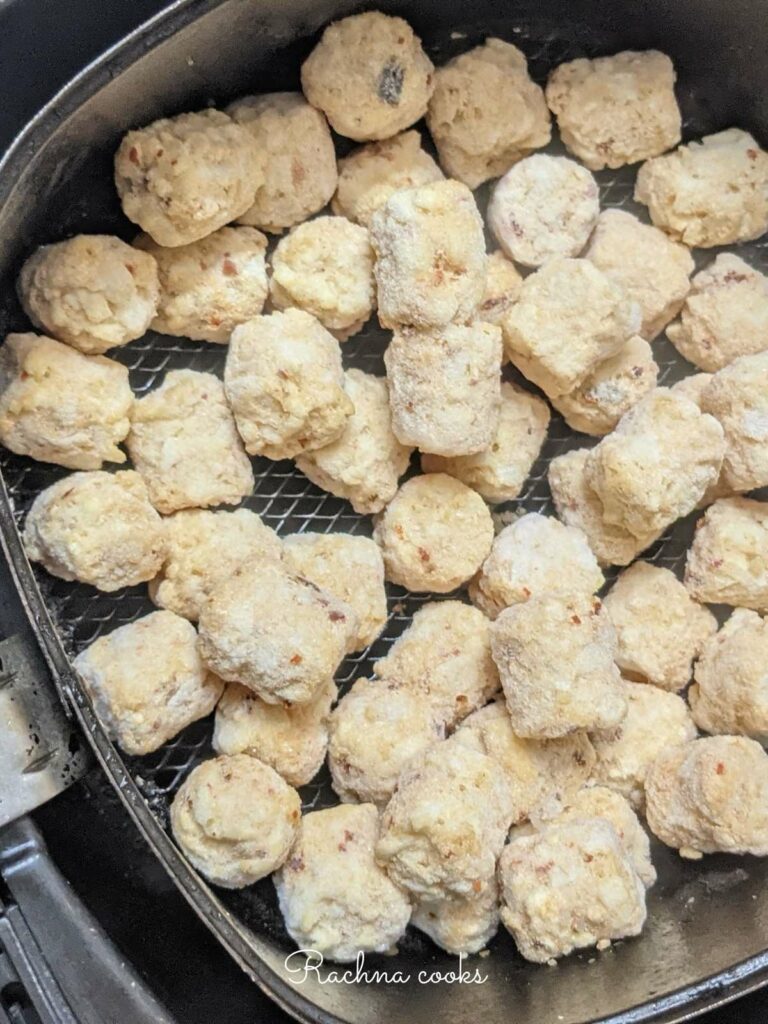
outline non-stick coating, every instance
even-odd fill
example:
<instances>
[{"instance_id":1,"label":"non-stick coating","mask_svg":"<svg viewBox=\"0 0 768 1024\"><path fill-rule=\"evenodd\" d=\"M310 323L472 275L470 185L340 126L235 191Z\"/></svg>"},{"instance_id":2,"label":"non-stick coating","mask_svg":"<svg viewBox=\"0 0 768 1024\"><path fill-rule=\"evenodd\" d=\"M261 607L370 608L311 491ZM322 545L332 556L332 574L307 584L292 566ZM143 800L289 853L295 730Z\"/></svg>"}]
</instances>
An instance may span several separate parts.
<instances>
[{"instance_id":1,"label":"non-stick coating","mask_svg":"<svg viewBox=\"0 0 768 1024\"><path fill-rule=\"evenodd\" d=\"M643 937L598 955L589 950L552 970L526 965L505 933L492 942L490 956L476 961L488 979L483 985L323 986L311 981L283 989L264 967L264 960L281 975L283 958L292 947L281 922L270 881L237 893L217 893L228 913L220 914L204 886L192 894L200 911L242 962L296 1012L333 1014L347 1021L418 1021L422 1019L550 1022L605 1019L702 980L764 950L768 944L768 902L763 861L714 857L699 865L686 864L658 845L653 854L661 878L649 898L650 920ZM56 131L66 100L40 126L40 136L55 136L0 212L2 280L1 328L27 328L12 292L19 261L34 245L84 231L114 232L129 240L136 231L121 215L111 183L111 155L122 130L162 114L226 100L240 92L297 88L300 61L311 45L312 30L345 5L285 4L268 14L269 5L230 0L123 74L118 69L142 48L141 40L114 62L115 80ZM730 71L712 59L709 76L702 73L679 31L665 40L649 23L622 24L609 4L598 25L589 5L581 5L582 18L565 21L559 5L541 5L537 16L490 2L448 11L413 3L412 18L436 64L493 34L514 42L525 51L537 81L563 59L607 53L629 46L658 45L676 58L680 74L679 92L687 139L736 123L765 136L748 100L739 99L730 83ZM57 643L71 656L97 637L152 610L143 586L107 596L86 586L59 581L35 569L36 581L55 628L46 641L66 689L74 686ZM348 504L319 490L290 464L255 459L255 494L244 503L283 535L302 530L370 533L370 518L355 515ZM121 790L149 831L166 828L168 802L189 768L210 754L211 719L194 725L155 755L121 763L96 725L92 732L113 776L127 769ZM223 348L150 334L112 355L130 368L133 389L140 394L159 384L166 370L185 367L222 374ZM521 497L497 511L521 509L553 513L545 472L553 456L592 441L574 433L554 414L547 444ZM424 598L390 586L390 618L382 637L366 652L346 659L337 677L342 688L370 670L372 661L384 654ZM18 525L36 494L66 471L1 452L0 465ZM382 375L387 334L372 322L343 347L344 364ZM455 962L415 931L403 941L397 966L416 977L420 970L455 968ZM679 573L696 516L676 525L646 557ZM634 169L598 173L602 203L642 213L631 201ZM664 384L693 372L663 337L653 345ZM325 773L302 793L308 808L336 802ZM161 833L155 844L179 883L191 893L191 880ZM736 249L752 264L768 270L766 248L755 244ZM174 19L180 24L216 4L181 3ZM159 22L143 39L156 41L175 27L173 19ZM681 1007L712 995L688 990L678 996ZM87 100L94 86L85 80L71 102ZM623 1018L640 1020L655 1011L649 1007ZM74 700L88 719L88 705L76 690ZM699 266L714 258L710 252L697 254ZM18 559L18 543L10 538L11 555ZM315 1004L314 1011L302 1006L301 996ZM34 607L36 593L27 585L28 599Z\"/></svg>"}]
</instances>

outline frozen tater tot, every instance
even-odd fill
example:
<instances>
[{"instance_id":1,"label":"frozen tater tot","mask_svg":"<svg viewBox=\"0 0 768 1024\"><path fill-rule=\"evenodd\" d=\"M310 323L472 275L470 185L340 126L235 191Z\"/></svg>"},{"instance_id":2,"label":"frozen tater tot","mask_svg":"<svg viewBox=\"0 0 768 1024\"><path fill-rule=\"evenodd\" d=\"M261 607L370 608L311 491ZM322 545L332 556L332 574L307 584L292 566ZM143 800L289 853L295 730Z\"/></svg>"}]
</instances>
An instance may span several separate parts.
<instances>
[{"instance_id":1,"label":"frozen tater tot","mask_svg":"<svg viewBox=\"0 0 768 1024\"><path fill-rule=\"evenodd\" d=\"M600 211L598 184L587 169L566 157L536 154L518 162L496 183L489 202L487 215L489 228L501 247L508 256L524 266L538 267L557 257L576 257L582 252L598 219Z\"/></svg>"},{"instance_id":2,"label":"frozen tater tot","mask_svg":"<svg viewBox=\"0 0 768 1024\"><path fill-rule=\"evenodd\" d=\"M264 179L264 158L256 142L246 129L217 109L206 110L158 120L125 135L115 155L115 183L125 216L136 223L160 245L177 246L197 241L241 216L251 205Z\"/></svg>"},{"instance_id":3,"label":"frozen tater tot","mask_svg":"<svg viewBox=\"0 0 768 1024\"><path fill-rule=\"evenodd\" d=\"M254 488L253 471L239 435L220 380L212 374L189 370L175 370L167 373L160 386L134 402L131 412L131 426L126 445L134 465L145 481L152 503L164 515L185 508L239 503Z\"/></svg>"},{"instance_id":4,"label":"frozen tater tot","mask_svg":"<svg viewBox=\"0 0 768 1024\"><path fill-rule=\"evenodd\" d=\"M237 98L227 109L229 116L250 133L264 162L263 179L256 190L254 202L238 217L238 222L276 234L301 222L324 207L333 195L337 182L337 172L334 144L324 115L308 103L300 93L279 92Z\"/></svg>"},{"instance_id":5,"label":"frozen tater tot","mask_svg":"<svg viewBox=\"0 0 768 1024\"><path fill-rule=\"evenodd\" d=\"M237 889L250 885L274 871L285 861L298 833L300 820L300 801L298 793L268 766L246 755L220 756L203 762L188 775L172 801L170 814L173 837L192 865L210 881L224 888Z\"/></svg>"},{"instance_id":6,"label":"frozen tater tot","mask_svg":"<svg viewBox=\"0 0 768 1024\"><path fill-rule=\"evenodd\" d=\"M111 474L95 470L68 475L39 493L32 504L24 525L24 545L30 559L39 562L53 575L66 580L77 580L109 592L151 580L159 571L166 554L163 522L151 504L142 478L132 470Z\"/></svg>"},{"instance_id":7,"label":"frozen tater tot","mask_svg":"<svg viewBox=\"0 0 768 1024\"><path fill-rule=\"evenodd\" d=\"M471 192L465 185L453 180L445 180L397 192L373 215L370 227L372 245L376 254L375 273L378 291L379 320L384 328L405 325L426 328L444 325L450 322L465 323L473 317L485 293L486 255L482 220Z\"/></svg>"},{"instance_id":8,"label":"frozen tater tot","mask_svg":"<svg viewBox=\"0 0 768 1024\"><path fill-rule=\"evenodd\" d=\"M652 222L676 239L690 246L705 247L724 245L756 239L768 230L768 155L748 132L732 128L677 147L673 152L648 160L638 171L634 195L635 200L647 206Z\"/></svg>"},{"instance_id":9,"label":"frozen tater tot","mask_svg":"<svg viewBox=\"0 0 768 1024\"><path fill-rule=\"evenodd\" d=\"M302 452L296 459L296 465L315 485L350 502L354 510L361 514L373 514L381 511L395 495L399 480L408 467L412 449L398 440L393 431L388 389L386 379L351 368L344 375L344 387L355 408L338 439L321 448Z\"/></svg>"},{"instance_id":10,"label":"frozen tater tot","mask_svg":"<svg viewBox=\"0 0 768 1024\"><path fill-rule=\"evenodd\" d=\"M628 298L624 291L587 260L559 258L550 261L524 280L518 300L502 322L505 351L512 363L551 398L570 393L600 364L620 350L640 326L640 307Z\"/></svg>"},{"instance_id":11,"label":"frozen tater tot","mask_svg":"<svg viewBox=\"0 0 768 1024\"><path fill-rule=\"evenodd\" d=\"M499 422L501 391L500 368L502 349L500 327L476 321L468 325L451 324L427 330L401 329L395 332L384 356L390 397L393 430L402 443L418 447L421 451L449 457L473 455L490 448Z\"/></svg>"},{"instance_id":12,"label":"frozen tater tot","mask_svg":"<svg viewBox=\"0 0 768 1024\"><path fill-rule=\"evenodd\" d=\"M231 337L224 373L224 387L239 432L249 453L277 460L295 457L303 452L323 447L339 437L353 411L353 404L346 392L339 343L314 316L298 308L254 318L236 328Z\"/></svg>"},{"instance_id":13,"label":"frozen tater tot","mask_svg":"<svg viewBox=\"0 0 768 1024\"><path fill-rule=\"evenodd\" d=\"M434 68L421 46L421 42L406 21L374 10L334 21L326 27L319 41L301 67L301 80L303 91L311 105L322 110L337 133L358 141L386 139L411 126L425 114L434 85L433 78Z\"/></svg>"},{"instance_id":14,"label":"frozen tater tot","mask_svg":"<svg viewBox=\"0 0 768 1024\"><path fill-rule=\"evenodd\" d=\"M159 294L157 265L153 257L132 247L116 237L107 235L78 235L67 240L38 248L24 263L17 284L20 301L35 326L86 354L99 354L139 338L146 332L155 314Z\"/></svg>"},{"instance_id":15,"label":"frozen tater tot","mask_svg":"<svg viewBox=\"0 0 768 1024\"><path fill-rule=\"evenodd\" d=\"M593 435L605 435L615 428L621 417L656 386L659 368L654 359L651 347L641 336L635 335L616 353L598 365L573 392L551 399L553 407L561 413L569 426L574 430Z\"/></svg>"},{"instance_id":16,"label":"frozen tater tot","mask_svg":"<svg viewBox=\"0 0 768 1024\"><path fill-rule=\"evenodd\" d=\"M484 705L500 688L498 672L491 656L489 621L478 609L457 600L424 603L414 614L408 627L390 648L386 656L374 663L374 673L378 678L416 689L424 687L437 717L450 730L469 714Z\"/></svg>"},{"instance_id":17,"label":"frozen tater tot","mask_svg":"<svg viewBox=\"0 0 768 1024\"><path fill-rule=\"evenodd\" d=\"M512 500L520 494L546 438L550 415L547 403L539 397L513 384L505 382L501 383L501 400L498 426L490 446L477 454L449 457L425 453L421 457L421 466L424 473L447 473L478 492L488 503L494 504Z\"/></svg>"},{"instance_id":18,"label":"frozen tater tot","mask_svg":"<svg viewBox=\"0 0 768 1024\"><path fill-rule=\"evenodd\" d=\"M497 38L487 38L483 44L453 58L436 70L434 78L434 89L427 112L427 124L436 145L441 163L448 174L475 189L484 182L500 175L529 152L547 145L551 138L550 117L542 90L529 76L525 54L512 44Z\"/></svg>"},{"instance_id":19,"label":"frozen tater tot","mask_svg":"<svg viewBox=\"0 0 768 1024\"><path fill-rule=\"evenodd\" d=\"M374 538L381 548L387 579L416 592L448 593L467 583L479 568L489 551L493 540L493 524L490 511L479 495L454 478L442 473L434 473L414 477L404 483L375 523Z\"/></svg>"},{"instance_id":20,"label":"frozen tater tot","mask_svg":"<svg viewBox=\"0 0 768 1024\"><path fill-rule=\"evenodd\" d=\"M560 595L534 597L505 609L491 625L491 652L498 669L514 732L525 738L557 738L578 730L597 730L614 728L625 718L627 705L623 681L615 664L616 636L610 620L597 598L584 596L570 598Z\"/></svg>"},{"instance_id":21,"label":"frozen tater tot","mask_svg":"<svg viewBox=\"0 0 768 1024\"><path fill-rule=\"evenodd\" d=\"M261 313L268 294L268 284L265 260L267 237L254 228L227 226L200 240L182 246L166 247L155 244L148 235L141 235L134 244L151 255L157 263L160 287L157 309L151 324L152 329L161 333L227 345L234 327Z\"/></svg>"},{"instance_id":22,"label":"frozen tater tot","mask_svg":"<svg viewBox=\"0 0 768 1024\"><path fill-rule=\"evenodd\" d=\"M478 897L492 885L496 862L502 850L512 815L508 789L500 775L495 761L476 750L450 739L430 746L421 756L411 761L401 774L394 794L384 810L375 856L391 880L419 899Z\"/></svg>"},{"instance_id":23,"label":"frozen tater tot","mask_svg":"<svg viewBox=\"0 0 768 1024\"><path fill-rule=\"evenodd\" d=\"M556 116L561 137L567 148L590 169L616 168L656 156L676 145L681 138L681 115L674 92L676 74L671 59L660 51L627 51L594 59L581 58L561 64L550 74L545 93L548 105Z\"/></svg>"},{"instance_id":24,"label":"frozen tater tot","mask_svg":"<svg viewBox=\"0 0 768 1024\"><path fill-rule=\"evenodd\" d=\"M661 531L649 531L638 538L623 526L611 524L605 521L602 503L587 481L586 466L591 449L583 448L570 451L553 459L549 466L548 481L558 515L565 524L580 529L586 536L590 547L601 565L627 565L658 539Z\"/></svg>"},{"instance_id":25,"label":"frozen tater tot","mask_svg":"<svg viewBox=\"0 0 768 1024\"><path fill-rule=\"evenodd\" d=\"M705 414L691 401L667 388L656 388L624 415L615 429L591 450L586 460L586 480L602 503L605 522L623 527L639 538L662 530L694 509L710 485L718 478L725 449L725 442L722 427L713 417Z\"/></svg>"},{"instance_id":26,"label":"frozen tater tot","mask_svg":"<svg viewBox=\"0 0 768 1024\"><path fill-rule=\"evenodd\" d=\"M354 651L365 649L380 634L387 620L387 604L383 561L378 545L370 538L337 533L325 534L308 532L286 536L283 543L284 562L290 571L333 594L352 609L357 625L357 630L350 640L350 649Z\"/></svg>"},{"instance_id":27,"label":"frozen tater tot","mask_svg":"<svg viewBox=\"0 0 768 1024\"><path fill-rule=\"evenodd\" d=\"M302 817L297 839L286 862L273 879L286 928L299 948L315 950L326 959L341 962L354 961L361 953L393 953L409 922L411 906L407 895L390 880L373 857L379 824L378 812L372 804L343 804L306 814Z\"/></svg>"},{"instance_id":28,"label":"frozen tater tot","mask_svg":"<svg viewBox=\"0 0 768 1024\"><path fill-rule=\"evenodd\" d=\"M613 826L603 818L584 817L552 824L538 831L515 838L504 848L499 865L502 922L511 933L522 956L535 963L546 963L580 948L595 946L605 948L612 940L638 935L646 920L645 888Z\"/></svg>"},{"instance_id":29,"label":"frozen tater tot","mask_svg":"<svg viewBox=\"0 0 768 1024\"><path fill-rule=\"evenodd\" d=\"M717 621L710 611L693 600L686 589L670 570L639 560L620 575L604 600L604 606L616 631L617 645L616 663L626 677L643 681L673 692L683 689L691 679L692 663L717 628Z\"/></svg>"},{"instance_id":30,"label":"frozen tater tot","mask_svg":"<svg viewBox=\"0 0 768 1024\"><path fill-rule=\"evenodd\" d=\"M223 683L205 667L197 648L197 634L192 624L168 611L158 611L120 627L94 641L76 657L73 664L94 706L97 716L110 737L130 756L140 756L154 752L193 722L208 715L214 708L222 692Z\"/></svg>"},{"instance_id":31,"label":"frozen tater tot","mask_svg":"<svg viewBox=\"0 0 768 1024\"><path fill-rule=\"evenodd\" d=\"M768 278L733 253L720 253L715 260L692 278L690 291L682 308L680 319L667 327L667 336L683 357L702 370L715 373L740 356L757 354L768 349Z\"/></svg>"},{"instance_id":32,"label":"frozen tater tot","mask_svg":"<svg viewBox=\"0 0 768 1024\"><path fill-rule=\"evenodd\" d=\"M425 690L393 681L360 678L341 699L331 715L328 760L334 790L344 802L369 802L383 808L392 796L401 772L409 762L433 744L444 739L445 731Z\"/></svg>"},{"instance_id":33,"label":"frozen tater tot","mask_svg":"<svg viewBox=\"0 0 768 1024\"><path fill-rule=\"evenodd\" d=\"M624 210L613 208L602 211L600 215L584 256L615 282L623 287L629 298L640 305L642 317L639 334L648 341L652 341L678 313L690 289L690 277L694 270L694 261L686 246L672 240L660 229L643 223L633 215Z\"/></svg>"},{"instance_id":34,"label":"frozen tater tot","mask_svg":"<svg viewBox=\"0 0 768 1024\"><path fill-rule=\"evenodd\" d=\"M329 593L273 564L252 563L241 567L215 588L201 611L199 623L199 650L208 667L226 681L242 683L270 704L304 704L316 698L334 674L346 651L350 634L356 627L350 608Z\"/></svg>"},{"instance_id":35,"label":"frozen tater tot","mask_svg":"<svg viewBox=\"0 0 768 1024\"><path fill-rule=\"evenodd\" d=\"M443 174L435 161L422 147L419 131L411 130L381 141L369 143L354 150L338 162L338 187L330 205L333 212L368 228L374 212L384 205L393 193L405 188L413 188L443 179Z\"/></svg>"},{"instance_id":36,"label":"frozen tater tot","mask_svg":"<svg viewBox=\"0 0 768 1024\"><path fill-rule=\"evenodd\" d=\"M272 273L270 281L270 295L275 309L299 308L316 317L325 328L343 340L358 332L369 318L375 304L375 288L373 272L374 256L367 229L342 217L321 216L295 227L278 244L272 256Z\"/></svg>"},{"instance_id":37,"label":"frozen tater tot","mask_svg":"<svg viewBox=\"0 0 768 1024\"><path fill-rule=\"evenodd\" d=\"M7 336L0 350L0 443L15 453L73 469L98 470L104 462L126 462L125 453L118 447L128 434L133 400L126 367L103 356L88 356L51 338L31 333L12 333Z\"/></svg>"},{"instance_id":38,"label":"frozen tater tot","mask_svg":"<svg viewBox=\"0 0 768 1024\"><path fill-rule=\"evenodd\" d=\"M697 739L661 753L646 776L646 817L651 831L666 845L678 850L682 858L697 859L707 853L768 855L768 756L762 746L754 740L738 736L717 736Z\"/></svg>"},{"instance_id":39,"label":"frozen tater tot","mask_svg":"<svg viewBox=\"0 0 768 1024\"><path fill-rule=\"evenodd\" d=\"M750 608L760 611L768 610L768 503L740 497L718 499L712 504L698 522L692 545L687 556L684 583L692 597L702 602Z\"/></svg>"},{"instance_id":40,"label":"frozen tater tot","mask_svg":"<svg viewBox=\"0 0 768 1024\"><path fill-rule=\"evenodd\" d=\"M556 519L536 513L526 513L502 529L495 538L490 553L470 587L470 598L488 617L494 619L506 607L533 597L555 594L591 596L603 585L603 575L584 535L578 528L565 525Z\"/></svg>"},{"instance_id":41,"label":"frozen tater tot","mask_svg":"<svg viewBox=\"0 0 768 1024\"><path fill-rule=\"evenodd\" d=\"M768 660L768 623L752 610L736 608L718 633L708 639L695 666L694 682L687 693L694 721L705 732L716 734L735 734L748 736L763 742L768 736L768 694L765 683Z\"/></svg>"},{"instance_id":42,"label":"frozen tater tot","mask_svg":"<svg viewBox=\"0 0 768 1024\"><path fill-rule=\"evenodd\" d=\"M198 619L202 608L215 586L228 578L242 565L254 561L279 563L282 556L282 544L277 534L252 511L242 508L233 511L193 509L181 510L163 520L165 559L161 572L150 584L149 593L154 603L193 621Z\"/></svg>"},{"instance_id":43,"label":"frozen tater tot","mask_svg":"<svg viewBox=\"0 0 768 1024\"><path fill-rule=\"evenodd\" d=\"M246 754L259 760L273 769L293 787L307 785L323 766L328 746L328 722L331 706L336 697L336 686L330 678L314 698L305 704L283 705L267 703L250 690L234 682L227 685L216 707L212 745L217 754Z\"/></svg>"},{"instance_id":44,"label":"frozen tater tot","mask_svg":"<svg viewBox=\"0 0 768 1024\"><path fill-rule=\"evenodd\" d=\"M638 812L643 810L645 803L645 778L650 767L657 758L671 748L688 742L697 736L696 726L684 699L676 694L667 692L651 685L627 681L625 687L627 702L627 715L620 725L611 730L593 733L591 739L596 755L596 762L592 770L592 781L622 794Z\"/></svg>"}]
</instances>

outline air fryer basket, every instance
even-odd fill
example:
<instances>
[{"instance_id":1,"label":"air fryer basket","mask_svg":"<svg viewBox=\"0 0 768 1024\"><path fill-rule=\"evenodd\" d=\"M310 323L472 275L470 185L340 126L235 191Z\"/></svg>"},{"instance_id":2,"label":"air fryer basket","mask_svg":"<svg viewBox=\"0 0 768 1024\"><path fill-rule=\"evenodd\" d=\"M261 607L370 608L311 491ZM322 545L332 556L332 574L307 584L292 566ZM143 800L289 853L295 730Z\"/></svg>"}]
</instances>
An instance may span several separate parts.
<instances>
[{"instance_id":1,"label":"air fryer basket","mask_svg":"<svg viewBox=\"0 0 768 1024\"><path fill-rule=\"evenodd\" d=\"M717 857L692 866L658 845L653 852L661 880L649 895L649 923L641 939L619 944L606 953L585 952L549 970L522 962L506 933L493 940L490 956L475 961L488 980L482 985L418 984L418 971L454 970L456 962L415 932L405 938L396 967L413 975L410 985L323 985L313 976L297 986L282 963L293 947L284 930L269 880L239 892L213 892L189 869L166 835L168 802L188 770L210 754L211 720L196 723L153 756L125 759L110 745L72 674L69 659L94 639L153 610L143 586L109 595L29 569L17 532L35 495L66 471L2 452L0 528L15 580L64 698L73 706L111 780L148 841L195 909L246 970L285 1008L306 1020L417 1022L423 1019L552 1022L676 1020L762 982L768 967L768 865L760 860ZM111 156L122 131L158 116L226 100L239 93L297 87L300 62L323 23L360 5L306 0L180 0L83 73L36 119L6 159L0 175L0 329L26 328L12 289L19 262L35 245L84 231L110 231L129 239L135 230L121 215L112 186ZM687 139L737 123L767 140L768 112L760 109L766 31L759 2L730 4L727 24L717 3L680 1L673 12L660 2L642 6L592 2L510 4L494 0L449 4L431 1L378 6L410 18L437 64L493 34L514 42L527 53L533 76L542 82L551 67L567 59L656 45L676 59ZM370 518L355 515L348 504L316 488L291 464L255 459L255 493L244 503L282 534L304 530L370 533ZM151 334L111 354L130 369L132 387L141 394L158 384L167 370L184 367L222 373L225 352L221 347ZM520 499L498 509L554 512L546 480L547 463L558 453L589 443L554 416L545 448ZM336 676L342 688L371 670L424 598L391 586L387 629L368 651L347 659ZM344 364L382 375L386 334L371 323L343 347ZM646 557L679 572L692 534L694 516L671 529ZM630 209L634 169L598 173L602 204ZM653 345L664 384L692 372L663 337ZM306 807L336 802L325 774L302 792ZM756 266L768 271L768 249L754 243L737 250Z\"/></svg>"}]
</instances>

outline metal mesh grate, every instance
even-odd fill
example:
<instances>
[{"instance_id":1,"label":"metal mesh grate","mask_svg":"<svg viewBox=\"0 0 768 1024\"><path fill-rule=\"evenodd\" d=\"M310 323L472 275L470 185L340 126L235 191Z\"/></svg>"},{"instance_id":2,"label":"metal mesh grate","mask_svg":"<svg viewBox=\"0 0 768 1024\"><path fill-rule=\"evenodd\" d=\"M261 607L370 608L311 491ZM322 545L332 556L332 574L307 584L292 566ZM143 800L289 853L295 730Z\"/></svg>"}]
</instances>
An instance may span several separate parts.
<instances>
[{"instance_id":1,"label":"metal mesh grate","mask_svg":"<svg viewBox=\"0 0 768 1024\"><path fill-rule=\"evenodd\" d=\"M316 488L291 463L254 459L255 489L244 504L282 535L305 530L371 534L371 518L358 516L346 502ZM37 579L68 653L73 656L93 640L154 610L143 586L107 595L80 584L60 581L38 570ZM181 781L192 767L211 754L212 719L195 723L156 753L140 759L124 759L154 815L167 827L169 801ZM152 334L110 355L128 367L134 392L142 394L159 384L168 369L190 368L222 375L225 356L224 347ZM553 413L548 439L518 500L496 507L498 512L521 510L555 514L546 478L549 461L566 450L593 444L596 440L572 432L557 413ZM384 654L408 624L415 609L430 598L388 584L389 616L384 632L367 651L347 657L336 675L342 693L357 677L370 674L373 662ZM510 39L527 52L535 79L543 81L551 67L573 57L605 51L594 39L543 35L533 28L514 28ZM60 468L36 463L1 450L0 465L20 526L35 495L67 472ZM239 893L226 893L227 904L249 925L278 934L283 933L270 888L262 884ZM344 363L383 376L383 354L389 336L372 320L361 332L342 346ZM643 556L680 574L696 515L675 525ZM603 207L623 207L647 220L644 209L633 203L634 168L597 173ZM660 383L671 383L696 370L685 362L662 335L652 346L660 369ZM455 33L429 49L438 63L482 40L488 33L475 30L465 35ZM325 768L317 780L302 790L304 806L315 808L337 802ZM739 246L737 252L758 268L768 271L768 243ZM686 138L720 127L701 122L694 98L682 96L692 113L686 119ZM478 203L484 212L488 187L478 190ZM714 258L714 253L696 253L699 266ZM508 367L504 376L531 387ZM562 154L564 148L555 140L548 151Z\"/></svg>"}]
</instances>

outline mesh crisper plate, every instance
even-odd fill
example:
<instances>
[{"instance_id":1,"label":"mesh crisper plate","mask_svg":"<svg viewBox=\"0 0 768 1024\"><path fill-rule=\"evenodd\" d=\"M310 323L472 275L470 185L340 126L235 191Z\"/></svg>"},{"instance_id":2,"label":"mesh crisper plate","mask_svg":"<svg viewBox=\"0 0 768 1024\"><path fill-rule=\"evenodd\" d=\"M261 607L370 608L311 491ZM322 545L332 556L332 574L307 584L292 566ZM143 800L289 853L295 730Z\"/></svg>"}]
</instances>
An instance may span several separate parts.
<instances>
[{"instance_id":1,"label":"mesh crisper plate","mask_svg":"<svg viewBox=\"0 0 768 1024\"><path fill-rule=\"evenodd\" d=\"M371 518L355 514L348 503L316 488L291 463L254 459L255 489L242 505L257 513L282 536L303 530L371 534ZM37 569L36 578L66 650L72 657L95 639L154 610L143 586L105 595L83 584L62 582ZM213 754L211 746L212 721L210 717L189 727L154 755L124 759L154 815L167 829L169 801L190 768ZM186 368L223 374L225 347L151 334L109 355L129 367L131 386L140 395L159 385L168 370ZM596 440L571 431L554 411L547 441L518 500L495 508L501 515L521 510L555 514L546 478L548 463L563 451L594 444ZM600 40L539 34L535 28L510 31L495 26L496 34L510 39L526 51L534 78L543 83L548 71L563 60L606 52ZM342 692L358 677L370 674L374 661L383 655L408 624L415 609L432 596L413 594L388 584L389 616L384 632L368 650L346 658L336 676ZM60 468L37 463L1 450L0 466L20 527L35 495L66 473ZM263 883L237 893L220 892L222 899L244 921L287 942L269 883ZM344 365L381 375L388 335L374 320L342 346ZM680 574L696 515L677 523L643 556ZM647 219L645 210L632 202L635 168L597 173L603 207L623 207ZM130 239L131 227L109 216L102 224L84 196L82 208L70 212L57 226L56 237L86 230L116 231ZM652 344L660 370L659 383L669 384L696 370L681 358L663 335ZM437 64L493 33L455 34L428 48ZM694 96L680 90L688 139L722 126L707 123ZM316 781L301 790L305 807L321 807L337 802L325 768ZM754 266L768 271L768 250L764 242L735 248ZM715 252L696 252L698 266L714 260ZM508 367L504 376L536 390ZM483 212L488 193L485 187L476 194ZM406 942L414 947L427 941L414 934ZM565 152L557 140L548 149L555 154ZM418 471L418 458L414 458L410 472ZM342 152L348 144L337 140Z\"/></svg>"}]
</instances>

